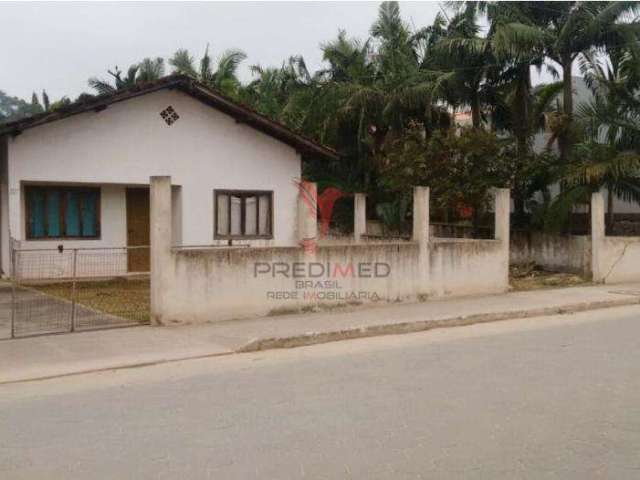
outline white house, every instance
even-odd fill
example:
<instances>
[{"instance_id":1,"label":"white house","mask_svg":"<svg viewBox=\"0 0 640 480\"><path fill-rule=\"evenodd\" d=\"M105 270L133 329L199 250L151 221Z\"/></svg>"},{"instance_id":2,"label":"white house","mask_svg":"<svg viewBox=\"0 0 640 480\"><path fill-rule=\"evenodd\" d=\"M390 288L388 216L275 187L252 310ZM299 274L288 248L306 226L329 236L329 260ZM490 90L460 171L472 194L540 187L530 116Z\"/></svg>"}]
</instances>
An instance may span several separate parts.
<instances>
[{"instance_id":1,"label":"white house","mask_svg":"<svg viewBox=\"0 0 640 480\"><path fill-rule=\"evenodd\" d=\"M15 240L21 249L44 248L98 248L149 245L149 176L170 175L173 180L173 244L208 245L232 241L265 245L294 245L296 241L296 200L303 158L337 159L337 152L318 144L186 77L174 75L157 81L78 103L54 112L46 113L0 126L0 255L3 274L10 271L9 239ZM143 256L128 265L129 270L142 271L148 269L148 257Z\"/></svg>"}]
</instances>

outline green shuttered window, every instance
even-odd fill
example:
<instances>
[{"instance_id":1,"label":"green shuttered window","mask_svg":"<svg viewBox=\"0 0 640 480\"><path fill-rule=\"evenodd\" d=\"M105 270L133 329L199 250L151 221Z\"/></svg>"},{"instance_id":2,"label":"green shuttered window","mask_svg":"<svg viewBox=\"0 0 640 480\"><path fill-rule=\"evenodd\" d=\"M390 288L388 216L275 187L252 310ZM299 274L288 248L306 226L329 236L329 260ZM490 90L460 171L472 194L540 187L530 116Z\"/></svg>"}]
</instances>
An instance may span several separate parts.
<instances>
[{"instance_id":1,"label":"green shuttered window","mask_svg":"<svg viewBox=\"0 0 640 480\"><path fill-rule=\"evenodd\" d=\"M93 239L100 238L100 188L47 186L25 186L26 232L27 239L58 239L62 238Z\"/></svg>"}]
</instances>

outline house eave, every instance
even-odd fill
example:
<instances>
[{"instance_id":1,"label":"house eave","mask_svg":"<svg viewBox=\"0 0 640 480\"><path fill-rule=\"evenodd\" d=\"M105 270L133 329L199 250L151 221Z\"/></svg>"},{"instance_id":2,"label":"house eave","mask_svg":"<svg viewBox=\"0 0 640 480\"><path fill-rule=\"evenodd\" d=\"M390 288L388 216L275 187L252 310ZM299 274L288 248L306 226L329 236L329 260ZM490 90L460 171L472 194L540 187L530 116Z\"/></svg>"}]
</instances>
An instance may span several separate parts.
<instances>
[{"instance_id":1,"label":"house eave","mask_svg":"<svg viewBox=\"0 0 640 480\"><path fill-rule=\"evenodd\" d=\"M0 135L7 135L17 136L25 130L29 129L84 113L93 111L97 113L105 109L110 105L166 89L176 89L232 117L239 123L245 124L290 146L303 154L316 156L337 161L341 157L335 150L315 142L279 123L274 121L235 101L187 77L179 75L166 77L156 82L134 86L126 90L112 94L102 96L80 103L73 104L53 112L47 112L31 117L0 125Z\"/></svg>"}]
</instances>

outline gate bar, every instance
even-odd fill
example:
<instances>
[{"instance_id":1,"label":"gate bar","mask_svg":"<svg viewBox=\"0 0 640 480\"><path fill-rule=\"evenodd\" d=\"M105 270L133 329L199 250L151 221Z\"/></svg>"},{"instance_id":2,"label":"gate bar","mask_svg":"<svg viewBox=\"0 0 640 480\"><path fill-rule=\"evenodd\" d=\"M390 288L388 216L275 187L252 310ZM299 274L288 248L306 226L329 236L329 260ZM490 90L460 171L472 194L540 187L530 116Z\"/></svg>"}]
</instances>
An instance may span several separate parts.
<instances>
[{"instance_id":1,"label":"gate bar","mask_svg":"<svg viewBox=\"0 0 640 480\"><path fill-rule=\"evenodd\" d=\"M76 280L77 274L76 276L77 266L77 248L73 248L73 256L72 279L72 294L71 317L71 332L74 332L76 327L76 294L77 296L76 287Z\"/></svg>"}]
</instances>

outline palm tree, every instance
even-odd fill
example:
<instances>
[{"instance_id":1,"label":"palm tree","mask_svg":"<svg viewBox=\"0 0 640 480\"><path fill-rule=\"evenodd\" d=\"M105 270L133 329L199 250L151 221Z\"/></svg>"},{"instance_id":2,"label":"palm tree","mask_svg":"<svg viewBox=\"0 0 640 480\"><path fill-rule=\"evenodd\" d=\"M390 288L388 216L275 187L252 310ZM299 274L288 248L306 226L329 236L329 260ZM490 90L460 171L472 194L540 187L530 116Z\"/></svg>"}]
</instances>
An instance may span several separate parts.
<instances>
[{"instance_id":1,"label":"palm tree","mask_svg":"<svg viewBox=\"0 0 640 480\"><path fill-rule=\"evenodd\" d=\"M599 57L592 52L585 54L580 66L586 82L593 91L593 100L578 106L576 120L583 136L583 141L575 145L573 154L567 164L563 166L560 176L563 188L561 193L552 204L546 223L553 228L561 225L577 202L587 202L591 193L604 189L608 190L608 229L612 229L614 225L614 198L640 203L640 102L637 98L638 87L637 78L639 63L629 50L614 49L609 52L608 59Z\"/></svg>"},{"instance_id":2,"label":"palm tree","mask_svg":"<svg viewBox=\"0 0 640 480\"><path fill-rule=\"evenodd\" d=\"M254 65L249 68L255 79L243 88L240 93L240 98L260 112L277 120L284 121L290 123L295 120L288 117L290 110L285 114L284 110L294 96L299 92L310 88L314 80L307 68L303 56L292 56L278 68L272 67L264 68L259 65Z\"/></svg>"},{"instance_id":3,"label":"palm tree","mask_svg":"<svg viewBox=\"0 0 640 480\"><path fill-rule=\"evenodd\" d=\"M468 105L471 111L473 129L482 127L482 87L492 66L496 63L491 51L491 44L489 38L480 36L480 28L477 22L479 2L466 2L455 6L455 14L449 21L434 46L431 66L453 73L447 81L445 100L448 104L455 108L461 104ZM437 17L435 27L442 22L442 18Z\"/></svg>"},{"instance_id":4,"label":"palm tree","mask_svg":"<svg viewBox=\"0 0 640 480\"><path fill-rule=\"evenodd\" d=\"M564 128L558 141L562 159L567 161L572 143L573 92L572 87L572 70L575 60L584 53L595 47L604 48L615 38L624 38L628 41L636 41L640 32L640 22L623 22L629 15L635 15L640 11L638 2L630 1L586 2L578 1L568 2L530 2L528 16L523 15L517 20L501 24L498 33L503 50L512 52L516 55L527 51L544 50L544 55L559 65L562 71L563 93L563 116Z\"/></svg>"},{"instance_id":5,"label":"palm tree","mask_svg":"<svg viewBox=\"0 0 640 480\"><path fill-rule=\"evenodd\" d=\"M379 8L378 18L371 28L371 38L364 42L348 38L345 32L340 32L336 40L322 46L324 59L328 64L328 68L318 73L319 83L314 89L315 97L336 109L325 124L342 133L344 149L354 155L356 169L361 172L363 185L367 190L375 184L376 173L384 156L383 151L385 144L392 138L401 134L412 122L423 125L427 135L435 119L440 120L438 109L434 109L434 95L438 87L439 72L433 72L421 68L419 55L416 51L417 40L401 17L398 2L383 2Z\"/></svg>"},{"instance_id":6,"label":"palm tree","mask_svg":"<svg viewBox=\"0 0 640 480\"><path fill-rule=\"evenodd\" d=\"M340 37L336 43L324 47L325 57L330 63L336 59L341 60L346 57L356 60L346 69L338 63L339 70L332 72L335 85L345 102L341 113L358 119L358 136L364 146L371 138L371 151L374 156L380 152L389 133L398 134L413 121L427 125L432 116L433 98L438 86L439 72L428 71L421 68L418 55L414 49L414 37L401 18L397 2L383 2L380 7L378 19L371 28L372 40L363 44L352 40L350 44ZM342 81L341 75L347 70L351 77ZM373 44L378 47L375 52L369 47Z\"/></svg>"},{"instance_id":7,"label":"palm tree","mask_svg":"<svg viewBox=\"0 0 640 480\"><path fill-rule=\"evenodd\" d=\"M594 183L608 190L608 228L613 228L615 215L614 208L614 195L626 201L634 201L640 203L640 101L637 96L638 88L637 74L640 69L640 63L629 50L614 49L609 52L609 60L601 59L589 54L580 65L587 85L592 89L593 98L589 103L578 106L578 119L583 127L585 140L583 144L578 145L578 158L584 158L576 176L583 182Z\"/></svg>"},{"instance_id":8,"label":"palm tree","mask_svg":"<svg viewBox=\"0 0 640 480\"><path fill-rule=\"evenodd\" d=\"M197 67L194 58L186 49L181 49L175 52L169 63L173 68L173 72L189 76L208 86L216 89L228 95L234 96L238 94L241 85L237 75L238 66L246 59L246 54L240 50L236 49L230 49L223 52L218 59L214 70L212 64L212 60L209 54L209 45L207 45L205 52Z\"/></svg>"},{"instance_id":9,"label":"palm tree","mask_svg":"<svg viewBox=\"0 0 640 480\"><path fill-rule=\"evenodd\" d=\"M36 92L32 94L31 106L34 113L39 113L55 111L56 110L69 105L73 102L66 96L61 97L58 101L51 102L47 93L46 90L43 90L41 96L42 102L40 101Z\"/></svg>"},{"instance_id":10,"label":"palm tree","mask_svg":"<svg viewBox=\"0 0 640 480\"><path fill-rule=\"evenodd\" d=\"M438 33L429 29L424 29L414 33L402 19L397 2L383 2L379 8L378 17L371 28L371 37L363 41L348 37L345 31L340 31L336 39L322 45L323 57L327 67L315 73L303 88L295 90L283 111L283 118L291 125L339 149L344 157L335 170L328 171L324 164L310 175L337 180L345 185L375 194L380 172L385 162L391 161L384 151L409 128L420 127L428 138L434 129L450 125L450 118L443 106L436 103L443 85L441 72L426 67L425 59Z\"/></svg>"},{"instance_id":11,"label":"palm tree","mask_svg":"<svg viewBox=\"0 0 640 480\"><path fill-rule=\"evenodd\" d=\"M108 70L108 74L113 78L113 82L95 77L90 78L88 81L89 86L95 90L101 95L112 94L120 90L128 88L138 83L142 83L154 81L164 76L165 72L164 59L158 57L154 59L148 58L144 58L140 63L129 66L125 77L117 65L113 70Z\"/></svg>"},{"instance_id":12,"label":"palm tree","mask_svg":"<svg viewBox=\"0 0 640 480\"><path fill-rule=\"evenodd\" d=\"M165 75L165 67L163 58L158 57L154 59L144 58L137 66L137 70L136 83L149 82L157 80Z\"/></svg>"}]
</instances>

